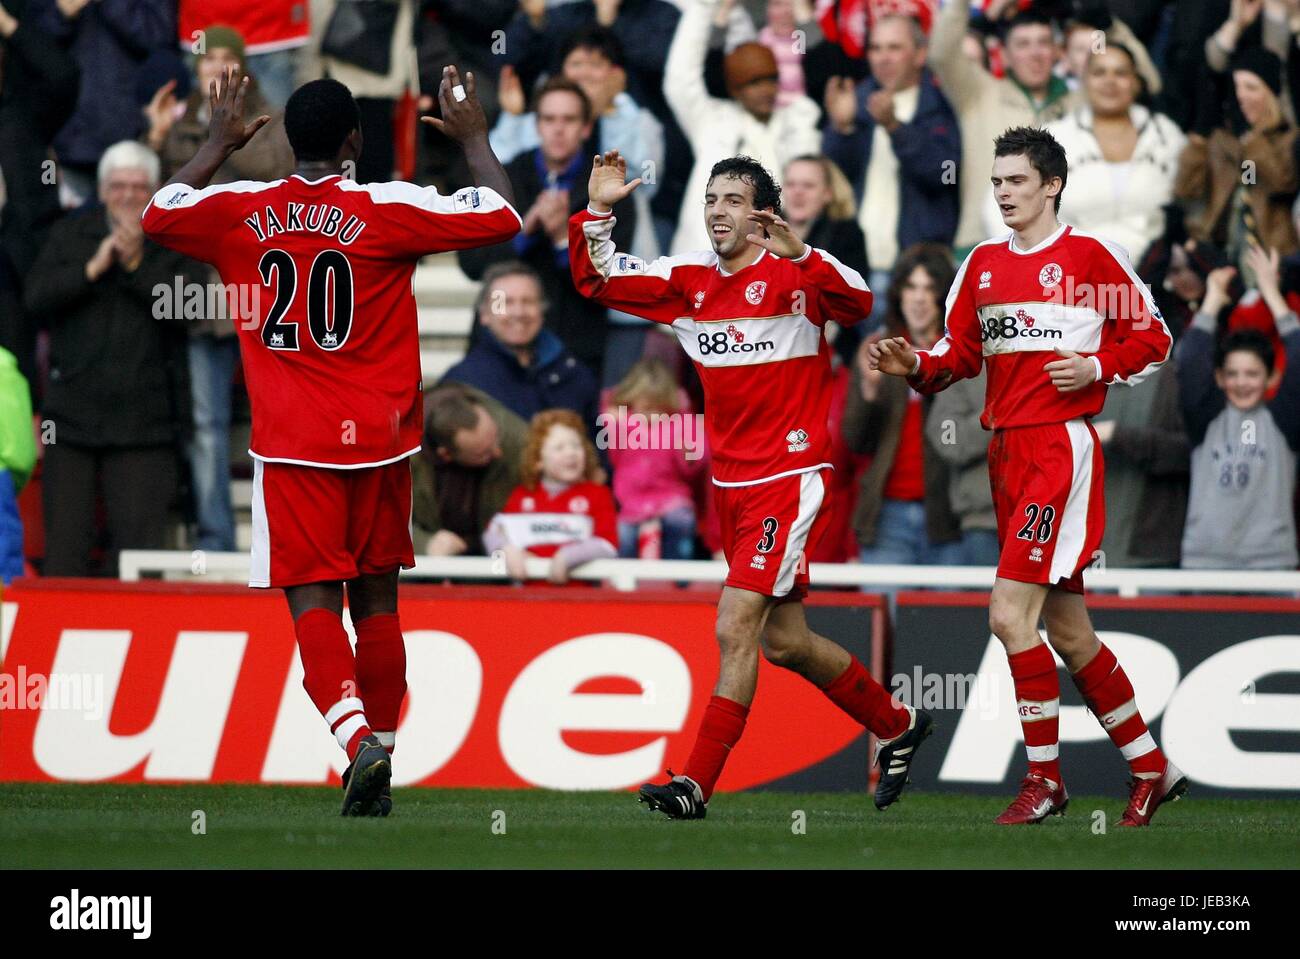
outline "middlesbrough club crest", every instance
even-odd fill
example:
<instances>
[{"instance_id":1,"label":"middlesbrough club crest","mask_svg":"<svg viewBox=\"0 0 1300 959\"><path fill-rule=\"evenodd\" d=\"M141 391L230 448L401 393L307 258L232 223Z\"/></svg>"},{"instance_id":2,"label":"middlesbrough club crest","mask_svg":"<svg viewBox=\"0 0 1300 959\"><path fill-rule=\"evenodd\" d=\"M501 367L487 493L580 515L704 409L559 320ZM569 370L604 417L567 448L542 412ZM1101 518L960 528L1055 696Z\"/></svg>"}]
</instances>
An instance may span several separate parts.
<instances>
[{"instance_id":1,"label":"middlesbrough club crest","mask_svg":"<svg viewBox=\"0 0 1300 959\"><path fill-rule=\"evenodd\" d=\"M1040 285L1045 289L1051 288L1057 286L1060 282L1063 276L1062 268L1057 263L1053 262L1044 266L1040 272L1039 277Z\"/></svg>"},{"instance_id":2,"label":"middlesbrough club crest","mask_svg":"<svg viewBox=\"0 0 1300 959\"><path fill-rule=\"evenodd\" d=\"M760 304L765 294L767 283L764 281L755 281L748 285L745 292L745 299L752 305L756 305Z\"/></svg>"}]
</instances>

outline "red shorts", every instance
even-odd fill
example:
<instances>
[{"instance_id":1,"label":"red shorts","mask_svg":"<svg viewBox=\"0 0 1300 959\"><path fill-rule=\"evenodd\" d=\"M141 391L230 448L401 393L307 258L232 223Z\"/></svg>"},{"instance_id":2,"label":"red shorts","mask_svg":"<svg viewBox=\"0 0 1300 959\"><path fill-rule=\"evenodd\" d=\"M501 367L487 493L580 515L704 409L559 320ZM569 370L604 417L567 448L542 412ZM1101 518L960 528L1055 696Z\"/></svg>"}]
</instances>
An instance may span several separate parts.
<instances>
[{"instance_id":1,"label":"red shorts","mask_svg":"<svg viewBox=\"0 0 1300 959\"><path fill-rule=\"evenodd\" d=\"M825 529L830 512L821 510L826 485L821 470L813 470L753 485L741 486L715 486L715 499L721 527L722 548L728 563L726 585L789 601L800 601L806 596L809 581L806 555L814 549Z\"/></svg>"},{"instance_id":2,"label":"red shorts","mask_svg":"<svg viewBox=\"0 0 1300 959\"><path fill-rule=\"evenodd\" d=\"M408 459L380 466L351 469L335 469L255 460L252 506L253 539L251 555L250 587L282 587L319 582L339 581L415 565L410 528L412 484Z\"/></svg>"},{"instance_id":3,"label":"red shorts","mask_svg":"<svg viewBox=\"0 0 1300 959\"><path fill-rule=\"evenodd\" d=\"M1089 422L1078 418L1064 423L997 430L988 451L989 470L1001 552L997 573L1002 578L1059 587L1077 593L1083 593L1082 571L1098 558L1104 529L1104 462L1096 434Z\"/></svg>"}]
</instances>

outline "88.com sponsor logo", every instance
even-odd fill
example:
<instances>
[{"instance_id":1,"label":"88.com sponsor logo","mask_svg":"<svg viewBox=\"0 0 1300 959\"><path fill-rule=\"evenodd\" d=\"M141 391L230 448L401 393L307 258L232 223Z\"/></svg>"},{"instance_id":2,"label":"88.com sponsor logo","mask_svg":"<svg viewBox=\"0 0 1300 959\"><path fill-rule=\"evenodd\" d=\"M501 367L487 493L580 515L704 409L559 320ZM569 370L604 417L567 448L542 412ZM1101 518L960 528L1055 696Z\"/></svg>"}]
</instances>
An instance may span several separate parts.
<instances>
[{"instance_id":1,"label":"88.com sponsor logo","mask_svg":"<svg viewBox=\"0 0 1300 959\"><path fill-rule=\"evenodd\" d=\"M1013 314L993 315L981 322L981 342L986 343L992 340L1010 340L1020 338L1045 339L1060 339L1064 336L1061 330L1038 326L1035 318L1021 308Z\"/></svg>"}]
</instances>

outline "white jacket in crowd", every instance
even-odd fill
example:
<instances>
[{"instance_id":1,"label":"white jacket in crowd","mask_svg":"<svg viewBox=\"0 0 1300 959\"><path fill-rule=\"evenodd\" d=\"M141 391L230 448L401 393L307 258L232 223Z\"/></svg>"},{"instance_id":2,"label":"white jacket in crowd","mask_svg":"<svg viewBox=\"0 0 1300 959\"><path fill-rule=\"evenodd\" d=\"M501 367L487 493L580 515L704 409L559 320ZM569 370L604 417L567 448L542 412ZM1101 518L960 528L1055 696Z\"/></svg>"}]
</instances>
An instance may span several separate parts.
<instances>
[{"instance_id":1,"label":"white jacket in crowd","mask_svg":"<svg viewBox=\"0 0 1300 959\"><path fill-rule=\"evenodd\" d=\"M1066 150L1069 171L1060 209L1060 220L1122 246L1136 266L1151 243L1162 235L1166 227L1163 207L1172 201L1174 183L1186 136L1170 118L1135 104L1129 111L1138 136L1134 154L1128 163L1107 163L1092 129L1092 111L1087 105L1046 126Z\"/></svg>"}]
</instances>

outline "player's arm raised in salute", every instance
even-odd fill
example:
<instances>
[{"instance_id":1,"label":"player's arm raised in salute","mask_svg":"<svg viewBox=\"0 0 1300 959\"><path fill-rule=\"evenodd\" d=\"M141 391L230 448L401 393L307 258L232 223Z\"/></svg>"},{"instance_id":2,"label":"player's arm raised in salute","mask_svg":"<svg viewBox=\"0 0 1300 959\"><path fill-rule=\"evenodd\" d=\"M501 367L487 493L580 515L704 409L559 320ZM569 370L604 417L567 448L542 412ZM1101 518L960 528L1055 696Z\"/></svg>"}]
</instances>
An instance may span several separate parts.
<instances>
[{"instance_id":1,"label":"player's arm raised in salute","mask_svg":"<svg viewBox=\"0 0 1300 959\"><path fill-rule=\"evenodd\" d=\"M657 322L669 324L688 311L682 295L674 283L672 275L675 266L692 262L689 256L661 257L650 263L617 250L612 238L615 220L613 206L631 194L642 182L640 177L626 183L627 162L616 150L595 156L589 182L589 207L575 213L569 220L569 264L575 287L583 296L610 307Z\"/></svg>"},{"instance_id":2,"label":"player's arm raised in salute","mask_svg":"<svg viewBox=\"0 0 1300 959\"><path fill-rule=\"evenodd\" d=\"M930 350L914 350L904 337L883 338L867 345L869 367L888 374L906 377L916 391L923 394L931 394L941 391L953 382L978 375L982 367L983 355L979 319L968 283L969 267L976 251L972 251L963 264L947 297L945 331L943 338Z\"/></svg>"}]
</instances>

